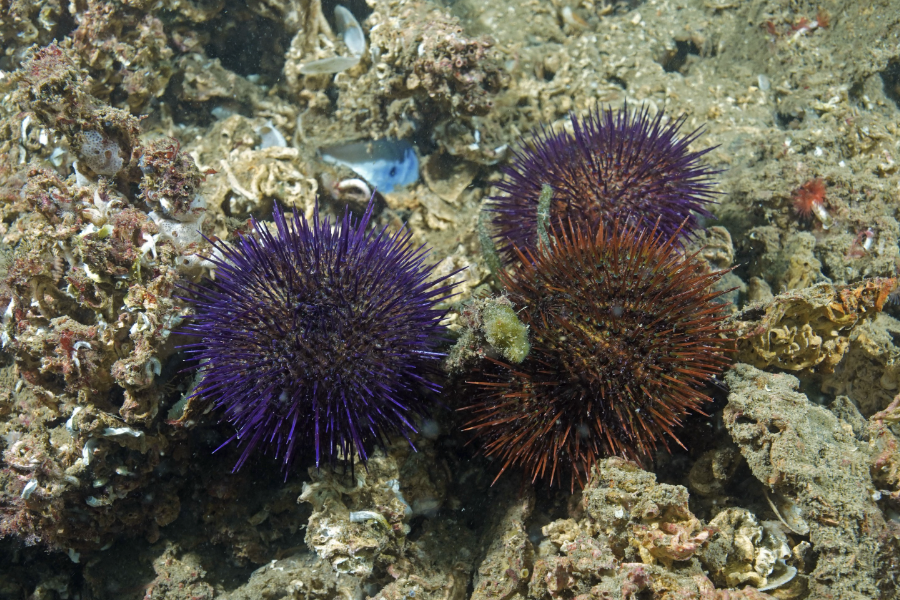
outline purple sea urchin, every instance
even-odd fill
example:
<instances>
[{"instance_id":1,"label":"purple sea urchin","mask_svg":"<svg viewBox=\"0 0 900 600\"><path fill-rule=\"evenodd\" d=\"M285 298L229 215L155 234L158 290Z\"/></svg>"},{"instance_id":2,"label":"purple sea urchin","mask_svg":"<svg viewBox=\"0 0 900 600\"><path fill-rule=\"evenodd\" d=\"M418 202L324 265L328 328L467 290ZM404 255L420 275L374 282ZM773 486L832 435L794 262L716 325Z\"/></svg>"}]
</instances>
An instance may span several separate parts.
<instances>
[{"instance_id":1,"label":"purple sea urchin","mask_svg":"<svg viewBox=\"0 0 900 600\"><path fill-rule=\"evenodd\" d=\"M712 216L705 207L714 201L711 176L718 172L700 164L700 158L713 148L692 152L687 147L699 137L699 129L679 137L686 116L664 123L662 111L652 119L646 109L629 112L627 106L620 111L606 110L588 114L582 121L571 115L573 134L562 130L553 134L542 129L534 134L531 148L523 145L514 155L512 164L504 169L505 179L497 186L503 194L490 199L487 210L491 211L495 239L501 254L508 263L516 259L514 248L533 250L537 244L539 198L544 183L552 187L549 223L558 228L569 222L586 225L593 232L603 223L610 225L615 221L635 225L637 229L650 229L657 225L658 232L665 238L677 233L688 236L698 225L697 216Z\"/></svg>"},{"instance_id":2,"label":"purple sea urchin","mask_svg":"<svg viewBox=\"0 0 900 600\"><path fill-rule=\"evenodd\" d=\"M524 467L534 479L547 476L552 482L567 473L583 487L596 460L614 454L638 460L674 436L682 418L709 399L698 389L727 366L733 345L724 322L728 306L717 299L726 292L711 289L726 271L708 273L694 256L683 256L674 236L667 239L657 231L601 224L595 233L587 234L580 229L557 235L552 252L518 253L522 265L515 275L500 274L513 302L531 334L531 352L521 364L511 365L496 361L482 374L476 403L468 408L475 414L466 427L476 432L486 454L500 458L504 469L516 465Z\"/></svg>"},{"instance_id":3,"label":"purple sea urchin","mask_svg":"<svg viewBox=\"0 0 900 600\"><path fill-rule=\"evenodd\" d=\"M413 417L427 413L428 405L421 396L439 389L433 378L442 355L435 350L446 332L440 322L445 312L435 306L453 290L445 278L429 280L434 267L425 264L426 250L409 246L411 234L404 229L390 236L385 230L368 232L372 203L358 222L347 212L337 228L316 213L311 223L302 217L287 218L277 207L274 214L275 233L254 220L252 233L233 244L212 242L220 257L210 259L216 266L216 279L187 287L198 313L182 332L200 339L185 346L198 363L202 378L195 393L211 400L235 429L244 451L234 469L239 469L258 445L272 448L287 468L295 458L299 441L312 441L317 467L323 459L352 458L354 451L366 461L366 442L383 442L389 432L406 436L414 430Z\"/></svg>"}]
</instances>

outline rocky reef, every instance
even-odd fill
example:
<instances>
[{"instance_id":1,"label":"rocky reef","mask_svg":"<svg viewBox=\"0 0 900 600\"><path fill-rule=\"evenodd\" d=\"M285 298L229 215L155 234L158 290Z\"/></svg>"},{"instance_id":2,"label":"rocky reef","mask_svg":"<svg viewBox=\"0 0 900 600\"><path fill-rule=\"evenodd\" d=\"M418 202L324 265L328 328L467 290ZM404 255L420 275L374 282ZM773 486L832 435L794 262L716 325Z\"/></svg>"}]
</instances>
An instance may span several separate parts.
<instances>
[{"instance_id":1,"label":"rocky reef","mask_svg":"<svg viewBox=\"0 0 900 600\"><path fill-rule=\"evenodd\" d=\"M896 5L807 1L393 0L0 1L0 598L233 598L501 600L897 598L900 560L900 310L898 306L900 59ZM464 412L492 364L520 368L537 342L504 282L521 268L498 262L489 211L514 153L535 148L533 133L566 139L586 113L627 107L682 121L711 185L711 201L682 249L699 278L717 273L712 290L733 350L727 371L695 389L705 399L654 452L601 457L572 489L502 465L478 452ZM448 331L434 410L410 422L409 440L386 436L361 463L355 455L316 468L313 453L300 454L289 472L263 454L233 472L241 451L226 443L236 432L196 390L202 378L187 370L181 329L194 310L183 297L215 275L216 246L256 235L251 218L269 228L275 206L307 216L361 214L372 197L374 227L394 232L405 226L456 293L438 306ZM529 319L549 318L540 305Z\"/></svg>"}]
</instances>

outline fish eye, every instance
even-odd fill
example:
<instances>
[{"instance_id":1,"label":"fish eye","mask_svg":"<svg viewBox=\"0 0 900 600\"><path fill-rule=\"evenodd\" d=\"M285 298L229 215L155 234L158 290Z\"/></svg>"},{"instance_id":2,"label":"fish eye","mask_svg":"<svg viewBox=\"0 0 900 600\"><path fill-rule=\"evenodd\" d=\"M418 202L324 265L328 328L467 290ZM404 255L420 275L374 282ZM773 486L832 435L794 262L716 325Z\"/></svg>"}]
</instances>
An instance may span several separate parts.
<instances>
[{"instance_id":1,"label":"fish eye","mask_svg":"<svg viewBox=\"0 0 900 600\"><path fill-rule=\"evenodd\" d=\"M397 167L395 166L390 169L389 175L392 177L396 176L397 172Z\"/></svg>"}]
</instances>

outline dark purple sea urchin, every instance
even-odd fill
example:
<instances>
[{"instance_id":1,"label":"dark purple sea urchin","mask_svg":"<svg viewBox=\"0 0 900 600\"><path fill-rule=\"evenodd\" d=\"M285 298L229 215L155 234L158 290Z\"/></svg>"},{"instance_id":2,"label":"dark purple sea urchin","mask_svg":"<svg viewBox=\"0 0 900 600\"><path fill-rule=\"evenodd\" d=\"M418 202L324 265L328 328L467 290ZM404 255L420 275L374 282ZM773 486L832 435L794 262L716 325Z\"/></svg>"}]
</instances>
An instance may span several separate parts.
<instances>
[{"instance_id":1,"label":"dark purple sea urchin","mask_svg":"<svg viewBox=\"0 0 900 600\"><path fill-rule=\"evenodd\" d=\"M491 211L495 242L507 263L516 260L514 248L535 249L537 241L537 207L543 184L551 185L553 193L550 209L550 225L564 228L568 222L585 225L594 232L602 222L609 225L617 220L643 230L652 229L659 219L657 231L665 238L675 234L689 236L698 225L697 216L711 217L706 206L715 201L711 176L718 172L700 164L700 158L713 148L692 152L687 148L700 134L699 129L679 137L686 116L664 123L662 111L652 119L646 109L629 112L627 106L620 111L606 110L588 114L582 121L571 115L573 134L562 130L552 133L542 129L534 134L531 146L523 146L514 155L512 164L504 169L505 177L498 187L503 194L490 199L487 210Z\"/></svg>"},{"instance_id":2,"label":"dark purple sea urchin","mask_svg":"<svg viewBox=\"0 0 900 600\"><path fill-rule=\"evenodd\" d=\"M233 244L213 242L217 254L215 279L188 286L197 313L182 332L200 339L185 346L196 361L203 378L194 393L212 401L238 432L227 442L238 439L244 450L234 470L239 469L258 446L268 447L289 467L301 443L313 442L317 467L323 459L352 459L354 451L366 461L366 442L382 443L388 433L406 436L414 430L413 419L429 411L423 396L440 388L432 379L442 354L435 351L446 330L440 323L444 313L435 306L453 290L445 278L429 280L434 267L425 264L426 250L409 246L411 234L404 229L390 236L385 230L366 232L372 209L371 202L364 216L356 222L347 212L338 227L315 214L311 223L302 217L287 218L276 206L274 215L275 233L254 220L252 233Z\"/></svg>"}]
</instances>

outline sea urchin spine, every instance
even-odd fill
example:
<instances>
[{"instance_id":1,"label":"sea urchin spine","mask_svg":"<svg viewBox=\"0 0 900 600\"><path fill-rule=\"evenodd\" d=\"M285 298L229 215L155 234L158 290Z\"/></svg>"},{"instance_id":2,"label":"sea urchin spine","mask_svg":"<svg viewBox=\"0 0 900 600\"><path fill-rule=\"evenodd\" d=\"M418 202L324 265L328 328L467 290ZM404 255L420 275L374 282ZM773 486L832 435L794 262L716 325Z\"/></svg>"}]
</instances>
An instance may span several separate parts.
<instances>
[{"instance_id":1,"label":"sea urchin spine","mask_svg":"<svg viewBox=\"0 0 900 600\"><path fill-rule=\"evenodd\" d=\"M522 265L514 276L501 276L522 321L530 327L532 348L524 362L513 366L495 360L483 371L476 404L467 408L476 414L466 427L480 437L485 453L502 459L502 471L515 464L524 467L534 479L549 476L552 483L569 470L573 484L585 485L592 465L603 456L618 455L636 459L646 456L661 442L665 447L686 414L698 411L709 398L697 389L724 369L733 346L724 323L728 306L718 298L726 292L711 289L725 272L708 273L694 255L684 257L674 236L666 238L661 232L614 224L589 235L571 225L568 233L556 233L553 250L518 255Z\"/></svg>"},{"instance_id":2,"label":"sea urchin spine","mask_svg":"<svg viewBox=\"0 0 900 600\"><path fill-rule=\"evenodd\" d=\"M542 129L535 133L530 147L525 145L514 155L512 164L505 168L505 178L498 186L503 195L491 197L486 209L491 213L495 240L502 256L508 263L516 260L515 248L534 250L538 244L538 205L543 185L549 185L553 191L549 224L560 230L568 221L594 232L601 224L626 223L643 230L655 229L666 238L675 235L689 237L699 224L698 217L712 217L706 207L715 200L712 176L718 172L703 165L699 160L713 148L692 152L689 147L700 135L699 129L683 136L679 134L686 116L664 123L662 111L652 118L646 110L629 111L627 106L620 111L607 110L591 113L581 120L571 115L572 133L566 131L550 132Z\"/></svg>"},{"instance_id":3,"label":"sea urchin spine","mask_svg":"<svg viewBox=\"0 0 900 600\"><path fill-rule=\"evenodd\" d=\"M446 278L431 280L433 267L424 264L427 251L409 246L411 234L404 229L390 236L385 230L365 232L372 215L372 203L358 222L347 213L338 227L315 213L311 223L301 216L286 217L276 206L273 232L254 220L252 235L242 236L234 245L214 241L216 278L186 288L198 312L182 332L200 338L186 347L203 375L195 394L212 401L234 427L243 450L235 469L239 469L258 446L271 447L287 468L295 457L299 442L312 442L317 467L324 457L352 459L354 452L365 461L367 442L383 442L389 432L406 436L414 430L413 419L428 412L425 396L440 389L433 379L441 356L436 350L446 331L440 322L445 313L435 306L453 291Z\"/></svg>"}]
</instances>

